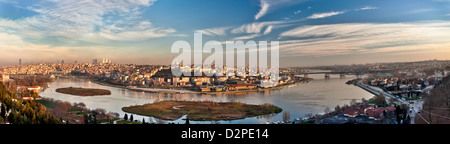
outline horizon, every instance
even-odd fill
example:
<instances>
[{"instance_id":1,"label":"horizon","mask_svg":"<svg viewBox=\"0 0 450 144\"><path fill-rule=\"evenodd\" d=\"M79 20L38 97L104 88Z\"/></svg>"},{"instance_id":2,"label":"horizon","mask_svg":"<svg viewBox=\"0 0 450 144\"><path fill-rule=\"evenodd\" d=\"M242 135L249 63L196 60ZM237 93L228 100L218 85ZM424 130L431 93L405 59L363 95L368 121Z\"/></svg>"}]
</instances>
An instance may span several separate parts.
<instances>
[{"instance_id":1,"label":"horizon","mask_svg":"<svg viewBox=\"0 0 450 144\"><path fill-rule=\"evenodd\" d=\"M194 31L203 33L203 41L216 40L220 42L229 41L280 41L280 67L302 67L396 62L411 62L433 60L450 60L450 1L440 1L436 0L362 1L357 0L343 1L322 0L318 1L304 0L290 0L272 1L268 0L228 1L215 1L199 0L195 3L181 0L164 1L158 0L125 1L113 2L87 1L56 1L52 0L32 1L28 0L12 1L0 0L0 51L0 65L16 65L21 58L22 64L43 62L50 63L63 60L67 63L87 62L104 57L120 64L169 64L176 55L170 52L171 45L178 40L184 40L192 44Z\"/></svg>"},{"instance_id":2,"label":"horizon","mask_svg":"<svg viewBox=\"0 0 450 144\"><path fill-rule=\"evenodd\" d=\"M304 66L288 66L286 67L280 66L280 68L291 68L302 67L304 68L313 67L340 66L359 65L381 64L385 64L402 63L415 63L419 62L436 61L450 61L450 60L438 59L430 59L428 60L407 61L400 61L382 62L376 62L364 63L342 64L338 64L322 65ZM80 62L78 61L77 63L73 62L69 62L61 63L55 62L57 61L51 62L32 63L23 63L23 59L22 61L22 65L19 65L22 66L32 65L47 64L83 64L87 63L92 64L92 59L91 62L85 61L87 62ZM170 66L170 64L146 64L128 63L119 63L111 62L112 64L131 65L155 65ZM18 64L13 64L11 65L0 65L1 66L19 66ZM98 62L97 64L101 63L102 62Z\"/></svg>"}]
</instances>

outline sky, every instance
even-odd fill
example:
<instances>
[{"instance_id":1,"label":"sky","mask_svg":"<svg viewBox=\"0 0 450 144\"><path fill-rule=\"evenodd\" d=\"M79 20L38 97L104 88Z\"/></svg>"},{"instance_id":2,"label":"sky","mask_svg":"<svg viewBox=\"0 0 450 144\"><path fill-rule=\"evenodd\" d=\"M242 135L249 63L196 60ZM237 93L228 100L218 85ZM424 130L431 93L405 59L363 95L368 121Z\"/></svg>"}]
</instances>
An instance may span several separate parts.
<instances>
[{"instance_id":1,"label":"sky","mask_svg":"<svg viewBox=\"0 0 450 144\"><path fill-rule=\"evenodd\" d=\"M450 60L450 0L306 0L146 0L14 0L0 0L0 65L18 64L19 58L24 63L55 62L63 60L67 62L91 62L95 59L109 58L115 63L158 64L170 64L177 54L171 53L171 46L175 41L184 40L192 44L195 31L203 34L203 42L214 40L221 42L230 41L279 41L280 53L280 63L281 67L347 64L359 64L381 62L394 62L415 61L435 59Z\"/></svg>"}]
</instances>

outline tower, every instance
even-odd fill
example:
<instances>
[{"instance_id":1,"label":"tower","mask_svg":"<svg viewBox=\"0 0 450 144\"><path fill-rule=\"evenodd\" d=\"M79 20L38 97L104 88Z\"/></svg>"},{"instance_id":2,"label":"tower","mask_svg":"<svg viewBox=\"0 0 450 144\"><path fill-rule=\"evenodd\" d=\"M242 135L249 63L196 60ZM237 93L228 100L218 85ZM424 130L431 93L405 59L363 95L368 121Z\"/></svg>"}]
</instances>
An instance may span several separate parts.
<instances>
[{"instance_id":1,"label":"tower","mask_svg":"<svg viewBox=\"0 0 450 144\"><path fill-rule=\"evenodd\" d=\"M22 61L21 63L21 59L19 59L19 65L21 65Z\"/></svg>"}]
</instances>

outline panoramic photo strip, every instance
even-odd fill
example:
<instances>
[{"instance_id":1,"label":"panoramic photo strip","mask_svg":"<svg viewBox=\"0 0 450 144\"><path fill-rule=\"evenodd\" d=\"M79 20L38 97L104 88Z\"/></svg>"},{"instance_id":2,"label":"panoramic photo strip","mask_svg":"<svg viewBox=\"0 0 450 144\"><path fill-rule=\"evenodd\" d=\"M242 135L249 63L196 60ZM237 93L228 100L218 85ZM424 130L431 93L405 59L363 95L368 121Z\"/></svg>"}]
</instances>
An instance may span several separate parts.
<instances>
[{"instance_id":1,"label":"panoramic photo strip","mask_svg":"<svg viewBox=\"0 0 450 144\"><path fill-rule=\"evenodd\" d=\"M0 125L79 125L97 127L101 125L143 127L158 128L162 125L170 125L173 130L162 128L174 133L168 137L207 140L244 138L269 140L280 137L281 133L273 127L296 130L313 125L331 126L346 124L383 125L407 125L450 124L450 0L213 0L0 0ZM218 126L215 131L209 125ZM238 129L230 128L237 125Z\"/></svg>"}]
</instances>

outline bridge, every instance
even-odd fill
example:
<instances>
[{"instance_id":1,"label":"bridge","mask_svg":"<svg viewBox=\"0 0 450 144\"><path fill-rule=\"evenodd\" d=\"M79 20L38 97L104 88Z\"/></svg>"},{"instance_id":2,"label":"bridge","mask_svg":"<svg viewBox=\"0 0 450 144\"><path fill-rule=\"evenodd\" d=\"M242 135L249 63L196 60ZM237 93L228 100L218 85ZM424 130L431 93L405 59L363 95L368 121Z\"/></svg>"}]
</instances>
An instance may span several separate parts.
<instances>
[{"instance_id":1,"label":"bridge","mask_svg":"<svg viewBox=\"0 0 450 144\"><path fill-rule=\"evenodd\" d=\"M339 74L341 78L346 76L347 75L356 75L358 77L366 73L374 73L385 72L389 72L393 70L369 70L367 71L350 71L344 72L346 71L334 72L308 72L294 73L280 74L280 76L295 75L304 75L304 77L308 77L308 75L313 74L324 74L324 77L329 79L330 75L335 75Z\"/></svg>"},{"instance_id":2,"label":"bridge","mask_svg":"<svg viewBox=\"0 0 450 144\"><path fill-rule=\"evenodd\" d=\"M306 72L302 73L294 73L284 74L280 74L280 76L295 75L303 75L304 77L308 77L308 75L313 74L324 74L325 79L326 78L329 78L331 74L332 75L338 75L336 74L340 75L341 78L345 77L347 75L355 75L359 76L364 74L363 73L357 72Z\"/></svg>"}]
</instances>

